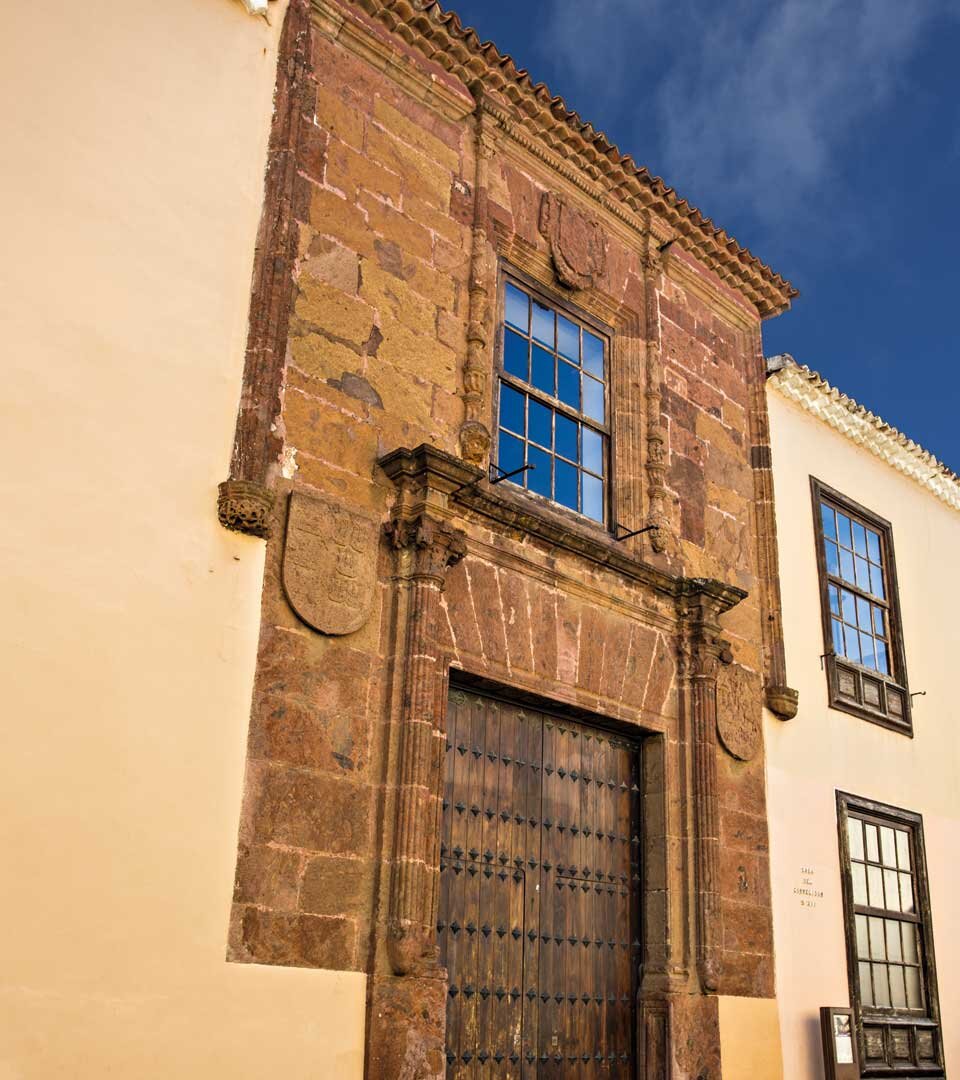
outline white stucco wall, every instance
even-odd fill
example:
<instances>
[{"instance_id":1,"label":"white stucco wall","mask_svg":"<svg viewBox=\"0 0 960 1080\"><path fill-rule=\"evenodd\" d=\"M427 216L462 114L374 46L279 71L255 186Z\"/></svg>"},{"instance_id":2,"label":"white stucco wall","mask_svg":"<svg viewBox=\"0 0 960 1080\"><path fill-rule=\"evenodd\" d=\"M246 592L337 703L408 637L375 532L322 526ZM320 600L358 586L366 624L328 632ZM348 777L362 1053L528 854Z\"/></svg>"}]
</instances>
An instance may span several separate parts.
<instances>
[{"instance_id":1,"label":"white stucco wall","mask_svg":"<svg viewBox=\"0 0 960 1080\"><path fill-rule=\"evenodd\" d=\"M923 814L947 1069L960 1067L960 878L957 855L960 838L960 740L956 702L956 614L960 600L955 564L960 541L960 513L770 388L769 400L788 677L800 694L799 714L786 723L767 713L765 727L777 984L786 1080L813 1080L822 1076L818 1007L849 1005L836 818L837 789ZM827 707L826 677L818 661L823 645L810 482L811 474L892 523L910 689L927 693L915 699L913 739ZM795 891L807 876L811 891L824 893L814 907L804 907Z\"/></svg>"},{"instance_id":2,"label":"white stucco wall","mask_svg":"<svg viewBox=\"0 0 960 1080\"><path fill-rule=\"evenodd\" d=\"M0 1078L360 1077L365 985L362 976L228 963L225 957L264 555L262 542L227 533L216 524L216 483L226 476L241 379L254 239L259 218L278 38L285 2L270 4L272 25L247 14L238 0L63 0L5 5L0 54L2 99L0 313L3 358L0 637L4 716L0 732L0 847L4 862L0 912Z\"/></svg>"}]
</instances>

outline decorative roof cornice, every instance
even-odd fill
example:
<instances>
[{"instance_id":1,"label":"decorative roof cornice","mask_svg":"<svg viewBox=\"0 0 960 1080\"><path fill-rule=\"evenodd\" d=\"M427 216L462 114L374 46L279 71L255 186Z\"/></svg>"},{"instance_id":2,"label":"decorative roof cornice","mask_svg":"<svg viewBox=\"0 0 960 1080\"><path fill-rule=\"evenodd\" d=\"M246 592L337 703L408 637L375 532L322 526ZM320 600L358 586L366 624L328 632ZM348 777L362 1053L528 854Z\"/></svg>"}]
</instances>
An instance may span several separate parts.
<instances>
[{"instance_id":1,"label":"decorative roof cornice","mask_svg":"<svg viewBox=\"0 0 960 1080\"><path fill-rule=\"evenodd\" d=\"M663 181L620 151L603 133L584 120L543 83L534 83L527 71L520 69L509 55L500 53L492 42L482 42L474 29L464 27L455 12L445 12L436 0L356 0L343 8L355 7L462 82L478 97L481 90L510 104L519 122L551 149L632 210L660 216L674 233L673 239L747 299L763 317L784 311L798 292L787 280L763 263Z\"/></svg>"},{"instance_id":2,"label":"decorative roof cornice","mask_svg":"<svg viewBox=\"0 0 960 1080\"><path fill-rule=\"evenodd\" d=\"M960 510L960 477L932 454L848 396L833 387L820 375L806 366L798 364L788 353L767 359L768 383L784 397L798 404L811 414L931 492L954 509Z\"/></svg>"}]
</instances>

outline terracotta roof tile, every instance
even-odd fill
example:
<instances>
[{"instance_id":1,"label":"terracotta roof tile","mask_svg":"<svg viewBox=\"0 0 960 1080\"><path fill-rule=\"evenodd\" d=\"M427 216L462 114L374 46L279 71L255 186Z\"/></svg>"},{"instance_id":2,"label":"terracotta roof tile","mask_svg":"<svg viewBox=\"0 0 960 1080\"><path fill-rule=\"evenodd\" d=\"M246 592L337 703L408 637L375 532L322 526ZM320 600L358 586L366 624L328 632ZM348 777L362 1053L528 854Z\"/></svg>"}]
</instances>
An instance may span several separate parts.
<instances>
[{"instance_id":1,"label":"terracotta roof tile","mask_svg":"<svg viewBox=\"0 0 960 1080\"><path fill-rule=\"evenodd\" d=\"M573 154L579 153L591 175L604 176L614 195L629 203L633 195L656 213L665 215L681 241L731 284L748 293L763 315L784 310L798 293L791 283L770 268L657 176L625 154L599 130L585 120L558 95L553 95L543 82L534 83L526 69L519 68L511 56L501 53L492 41L482 41L474 29L464 26L455 11L445 11L437 0L356 0L359 7L447 70L456 74L468 85L480 81L486 89L506 97L526 118L542 123L544 113L569 130L568 148Z\"/></svg>"}]
</instances>

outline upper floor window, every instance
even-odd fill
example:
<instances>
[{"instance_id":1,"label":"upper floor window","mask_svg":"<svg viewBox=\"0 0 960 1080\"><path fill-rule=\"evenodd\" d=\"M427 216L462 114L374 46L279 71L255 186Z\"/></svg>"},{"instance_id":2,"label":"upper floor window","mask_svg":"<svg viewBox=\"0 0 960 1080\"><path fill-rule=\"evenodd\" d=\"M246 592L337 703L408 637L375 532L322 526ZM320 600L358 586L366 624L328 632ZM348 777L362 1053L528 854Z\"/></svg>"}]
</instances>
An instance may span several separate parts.
<instances>
[{"instance_id":1,"label":"upper floor window","mask_svg":"<svg viewBox=\"0 0 960 1080\"><path fill-rule=\"evenodd\" d=\"M840 793L838 800L851 999L861 1018L857 1026L862 1038L860 1060L871 1076L891 1075L906 1068L924 1069L923 1075L941 1075L942 1055L932 934L921 819L918 815Z\"/></svg>"},{"instance_id":2,"label":"upper floor window","mask_svg":"<svg viewBox=\"0 0 960 1080\"><path fill-rule=\"evenodd\" d=\"M511 479L523 488L599 523L608 522L608 484L610 456L608 338L598 329L566 310L559 310L516 281L504 279L498 421L497 466L504 472L512 472L526 465L533 467Z\"/></svg>"},{"instance_id":3,"label":"upper floor window","mask_svg":"<svg viewBox=\"0 0 960 1080\"><path fill-rule=\"evenodd\" d=\"M812 480L815 519L818 535L818 553L826 655L828 666L831 706L907 731L910 727L908 694L900 624L891 525L816 480Z\"/></svg>"}]
</instances>

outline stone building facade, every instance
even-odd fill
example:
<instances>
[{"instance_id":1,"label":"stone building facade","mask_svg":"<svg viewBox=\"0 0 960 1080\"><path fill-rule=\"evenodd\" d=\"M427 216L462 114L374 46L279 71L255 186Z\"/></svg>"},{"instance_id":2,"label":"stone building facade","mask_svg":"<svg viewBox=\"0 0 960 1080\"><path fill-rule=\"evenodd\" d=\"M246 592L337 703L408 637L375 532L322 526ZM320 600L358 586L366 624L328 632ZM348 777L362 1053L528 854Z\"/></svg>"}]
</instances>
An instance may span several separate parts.
<instances>
[{"instance_id":1,"label":"stone building facade","mask_svg":"<svg viewBox=\"0 0 960 1080\"><path fill-rule=\"evenodd\" d=\"M763 709L788 717L796 710L783 659L761 334L761 320L786 308L795 290L736 242L436 4L393 0L291 0L283 30L264 212L258 240L246 367L231 473L220 489L219 513L226 527L266 537L267 554L229 951L231 961L365 973L369 1078L492 1075L574 1075L622 1075L700 1078L780 1075L764 778ZM566 956L564 940L599 958L606 943L586 941L593 907L551 932L541 894L562 888L621 896L631 923L624 974ZM449 929L466 921L476 971L500 935L496 899L483 926L483 877L495 883L499 870L525 888L523 913L504 918L504 935L522 937L516 978L492 968L477 984L452 973L466 962ZM531 779L536 815L504 806L505 771L488 783L485 761ZM575 844L544 811L555 769L578 815ZM539 732L520 754L482 740L508 717ZM601 769L603 739L628 756L618 786ZM508 1042L495 1045L493 1009L517 1008ZM450 874L478 879L479 899L453 899ZM576 768L558 769L559 733L577 740ZM620 789L629 793L610 812L629 824L590 824ZM622 875L595 860L625 843ZM562 460L560 426L574 424L576 450ZM510 419L510 393L526 401L527 426ZM546 443L533 431L535 409L555 426ZM513 367L511 348L554 374ZM576 979L587 985L583 1013L573 1014ZM562 332L580 341L578 356L563 353ZM527 840L505 838L511 813ZM575 404L564 398L563 377L576 380ZM550 320L550 343L535 328L538 317ZM476 851L456 837L476 827ZM480 763L470 781L458 759ZM555 843L561 867L544 858Z\"/></svg>"}]
</instances>

